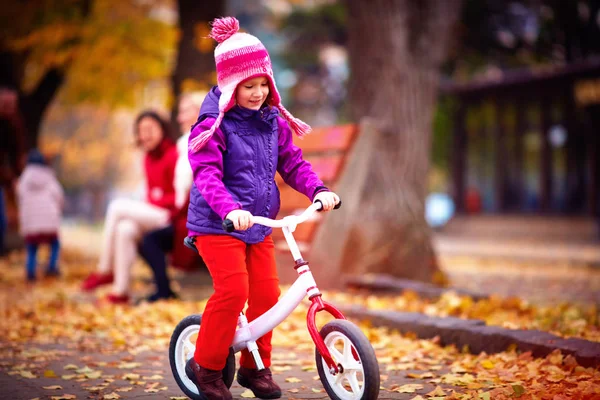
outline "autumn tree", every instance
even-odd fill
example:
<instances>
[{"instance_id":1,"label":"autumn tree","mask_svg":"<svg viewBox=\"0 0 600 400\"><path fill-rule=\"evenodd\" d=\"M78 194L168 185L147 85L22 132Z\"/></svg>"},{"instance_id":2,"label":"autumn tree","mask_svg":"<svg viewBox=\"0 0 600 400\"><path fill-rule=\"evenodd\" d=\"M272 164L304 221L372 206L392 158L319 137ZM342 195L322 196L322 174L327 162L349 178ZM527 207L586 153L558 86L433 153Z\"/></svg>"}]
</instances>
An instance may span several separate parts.
<instances>
[{"instance_id":1,"label":"autumn tree","mask_svg":"<svg viewBox=\"0 0 600 400\"><path fill-rule=\"evenodd\" d=\"M116 2L107 0L29 0L16 2L9 2L0 9L0 23L3 27L0 37L0 62L9 68L3 73L3 85L18 89L21 112L26 125L28 147L37 146L41 121L49 105L61 88L61 99L70 104L88 103L115 106L133 105L141 90L152 80L164 78L170 75L177 33L175 25L167 20L171 0L144 2L129 0Z\"/></svg>"},{"instance_id":2,"label":"autumn tree","mask_svg":"<svg viewBox=\"0 0 600 400\"><path fill-rule=\"evenodd\" d=\"M461 2L457 0L398 1L380 0L369 1L347 0L348 25L350 66L349 99L353 120L363 121L361 133L337 190L342 194L348 194L340 211L329 213L327 224L318 232L311 255L319 265L333 265L326 272L319 269L318 274L329 275L331 282L339 281L339 274L385 273L429 282L440 276L428 226L424 218L424 208L430 159L432 119L436 104L440 69L452 36L452 28L459 14ZM336 259L335 253L343 254L342 258Z\"/></svg>"}]
</instances>

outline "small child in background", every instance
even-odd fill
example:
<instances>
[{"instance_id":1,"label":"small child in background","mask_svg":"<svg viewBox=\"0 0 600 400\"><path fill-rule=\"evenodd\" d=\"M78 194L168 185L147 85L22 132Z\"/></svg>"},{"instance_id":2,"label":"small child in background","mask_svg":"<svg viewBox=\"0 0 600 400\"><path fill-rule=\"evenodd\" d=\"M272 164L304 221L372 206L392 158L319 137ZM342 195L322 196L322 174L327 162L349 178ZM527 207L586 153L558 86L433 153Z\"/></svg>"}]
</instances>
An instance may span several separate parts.
<instances>
[{"instance_id":1,"label":"small child in background","mask_svg":"<svg viewBox=\"0 0 600 400\"><path fill-rule=\"evenodd\" d=\"M46 272L46 276L59 276L57 264L60 245L58 235L62 214L64 199L64 192L52 169L38 150L34 149L28 153L26 166L17 183L17 194L19 213L20 231L24 238L27 252L27 259L26 264L28 281L35 281L36 277L37 251L40 244L49 244L51 249L50 258Z\"/></svg>"}]
</instances>

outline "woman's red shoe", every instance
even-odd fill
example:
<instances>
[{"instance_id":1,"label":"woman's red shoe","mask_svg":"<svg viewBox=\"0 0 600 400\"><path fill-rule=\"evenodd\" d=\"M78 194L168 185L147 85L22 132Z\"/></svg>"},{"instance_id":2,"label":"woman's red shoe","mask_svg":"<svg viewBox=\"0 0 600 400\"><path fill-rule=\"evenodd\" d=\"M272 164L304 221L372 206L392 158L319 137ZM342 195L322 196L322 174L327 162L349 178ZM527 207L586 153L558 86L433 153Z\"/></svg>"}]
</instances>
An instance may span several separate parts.
<instances>
[{"instance_id":1,"label":"woman's red shoe","mask_svg":"<svg viewBox=\"0 0 600 400\"><path fill-rule=\"evenodd\" d=\"M112 283L114 279L114 277L112 273L105 274L101 274L96 272L91 273L84 281L82 285L82 291L91 291L95 289L100 286Z\"/></svg>"},{"instance_id":2,"label":"woman's red shoe","mask_svg":"<svg viewBox=\"0 0 600 400\"><path fill-rule=\"evenodd\" d=\"M129 295L126 294L122 295L118 295L110 293L106 297L106 299L109 303L114 304L128 304L130 299Z\"/></svg>"}]
</instances>

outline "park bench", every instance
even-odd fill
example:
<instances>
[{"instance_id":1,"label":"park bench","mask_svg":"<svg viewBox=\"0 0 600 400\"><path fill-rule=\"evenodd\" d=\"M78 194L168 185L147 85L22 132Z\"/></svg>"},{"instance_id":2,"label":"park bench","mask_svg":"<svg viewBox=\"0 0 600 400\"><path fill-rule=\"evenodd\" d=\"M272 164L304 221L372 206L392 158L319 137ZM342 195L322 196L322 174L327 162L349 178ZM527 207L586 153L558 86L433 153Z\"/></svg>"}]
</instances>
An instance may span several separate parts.
<instances>
[{"instance_id":1,"label":"park bench","mask_svg":"<svg viewBox=\"0 0 600 400\"><path fill-rule=\"evenodd\" d=\"M304 158L312 164L314 170L328 188L334 190L340 174L344 167L348 153L357 138L358 126L351 124L337 126L314 128L312 133L301 139L295 136L294 143L302 149ZM281 194L281 208L277 218L303 211L311 202L302 194L296 191L283 182L282 178L277 173L276 180ZM294 234L301 250L306 250L310 248L310 244L318 228L320 221L319 215L314 219L298 226ZM281 229L275 229L273 235L276 249L289 252Z\"/></svg>"}]
</instances>

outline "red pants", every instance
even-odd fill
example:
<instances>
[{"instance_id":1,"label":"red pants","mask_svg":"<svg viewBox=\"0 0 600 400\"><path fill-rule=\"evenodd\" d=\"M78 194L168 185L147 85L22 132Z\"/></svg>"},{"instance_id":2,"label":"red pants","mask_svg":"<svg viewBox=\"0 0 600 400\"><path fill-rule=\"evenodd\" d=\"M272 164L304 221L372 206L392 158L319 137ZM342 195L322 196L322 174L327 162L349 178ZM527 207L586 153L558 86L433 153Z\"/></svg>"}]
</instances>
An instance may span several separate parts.
<instances>
[{"instance_id":1,"label":"red pants","mask_svg":"<svg viewBox=\"0 0 600 400\"><path fill-rule=\"evenodd\" d=\"M194 358L200 366L213 370L224 369L230 346L236 330L238 317L248 299L247 317L250 322L272 307L278 300L280 292L275 260L274 244L270 235L261 243L248 245L242 241L226 235L210 235L196 237L196 245L209 270L213 280L214 293L208 301L202 317L200 332L198 336ZM265 367L269 367L271 363L271 343L272 331L257 340L258 349ZM246 368L256 368L252 355L245 349L241 353L240 365Z\"/></svg>"}]
</instances>

